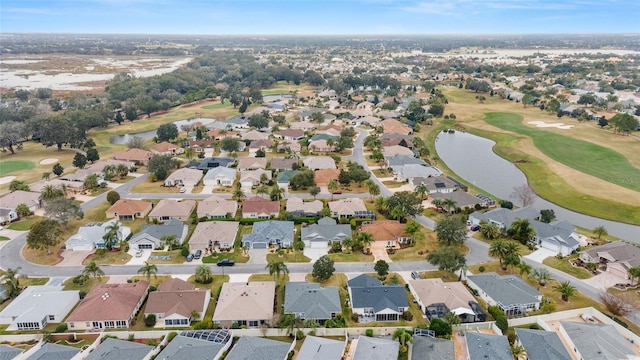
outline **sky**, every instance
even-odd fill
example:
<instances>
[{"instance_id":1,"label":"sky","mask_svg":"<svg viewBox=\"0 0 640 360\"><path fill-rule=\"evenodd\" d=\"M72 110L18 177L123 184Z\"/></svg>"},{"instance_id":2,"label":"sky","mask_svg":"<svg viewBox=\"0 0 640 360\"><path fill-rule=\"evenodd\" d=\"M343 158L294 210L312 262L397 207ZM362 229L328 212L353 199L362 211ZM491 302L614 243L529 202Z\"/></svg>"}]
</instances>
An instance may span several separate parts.
<instances>
[{"instance_id":1,"label":"sky","mask_svg":"<svg viewBox=\"0 0 640 360\"><path fill-rule=\"evenodd\" d=\"M265 34L482 34L577 33L640 33L640 0L225 0L0 0L0 32L71 33L172 34Z\"/></svg>"}]
</instances>

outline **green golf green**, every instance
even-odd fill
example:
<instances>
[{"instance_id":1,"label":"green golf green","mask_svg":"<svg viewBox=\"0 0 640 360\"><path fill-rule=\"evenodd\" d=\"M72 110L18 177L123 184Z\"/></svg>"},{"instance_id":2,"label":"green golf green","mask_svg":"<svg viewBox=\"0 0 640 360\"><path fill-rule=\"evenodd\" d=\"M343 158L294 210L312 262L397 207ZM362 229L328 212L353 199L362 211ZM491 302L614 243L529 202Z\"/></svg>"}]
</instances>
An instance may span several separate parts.
<instances>
[{"instance_id":1,"label":"green golf green","mask_svg":"<svg viewBox=\"0 0 640 360\"><path fill-rule=\"evenodd\" d=\"M546 155L555 160L574 169L635 191L640 191L640 169L635 167L621 154L613 150L585 141L530 127L524 125L522 116L516 114L495 112L485 114L485 121L489 124L502 129L531 137L536 147Z\"/></svg>"},{"instance_id":2,"label":"green golf green","mask_svg":"<svg viewBox=\"0 0 640 360\"><path fill-rule=\"evenodd\" d=\"M35 167L34 163L30 161L0 161L0 177L10 173L18 171L27 170L31 169Z\"/></svg>"}]
</instances>

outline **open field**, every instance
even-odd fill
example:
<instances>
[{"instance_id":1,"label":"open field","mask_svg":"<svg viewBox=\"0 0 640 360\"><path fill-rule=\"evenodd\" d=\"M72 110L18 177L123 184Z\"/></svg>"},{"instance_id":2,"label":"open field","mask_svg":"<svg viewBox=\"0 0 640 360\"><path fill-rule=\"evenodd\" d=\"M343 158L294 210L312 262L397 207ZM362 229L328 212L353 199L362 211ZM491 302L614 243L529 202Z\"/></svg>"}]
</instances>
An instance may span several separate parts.
<instances>
[{"instance_id":1,"label":"open field","mask_svg":"<svg viewBox=\"0 0 640 360\"><path fill-rule=\"evenodd\" d=\"M0 177L17 171L27 170L32 168L36 166L32 161L20 160L16 160L18 161L12 160L14 161L3 161L0 165Z\"/></svg>"}]
</instances>

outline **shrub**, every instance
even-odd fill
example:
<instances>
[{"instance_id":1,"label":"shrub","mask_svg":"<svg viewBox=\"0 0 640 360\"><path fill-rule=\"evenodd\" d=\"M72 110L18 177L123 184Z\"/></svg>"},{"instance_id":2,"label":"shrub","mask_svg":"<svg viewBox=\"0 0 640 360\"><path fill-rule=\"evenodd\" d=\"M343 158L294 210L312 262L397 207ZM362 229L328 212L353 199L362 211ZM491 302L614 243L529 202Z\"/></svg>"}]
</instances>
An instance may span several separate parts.
<instances>
[{"instance_id":1,"label":"shrub","mask_svg":"<svg viewBox=\"0 0 640 360\"><path fill-rule=\"evenodd\" d=\"M503 317L498 317L496 320L496 325L503 333L503 334L507 332L509 325L508 327L508 322L506 316L501 316Z\"/></svg>"},{"instance_id":2,"label":"shrub","mask_svg":"<svg viewBox=\"0 0 640 360\"><path fill-rule=\"evenodd\" d=\"M68 330L67 324L60 324L55 328L54 332L57 333L62 333Z\"/></svg>"},{"instance_id":3,"label":"shrub","mask_svg":"<svg viewBox=\"0 0 640 360\"><path fill-rule=\"evenodd\" d=\"M537 330L542 330L540 326L539 325L534 323L535 324L531 324L529 327L530 329Z\"/></svg>"},{"instance_id":4,"label":"shrub","mask_svg":"<svg viewBox=\"0 0 640 360\"><path fill-rule=\"evenodd\" d=\"M158 345L157 341L154 339L150 339L147 341L147 345L152 346L154 347Z\"/></svg>"},{"instance_id":5,"label":"shrub","mask_svg":"<svg viewBox=\"0 0 640 360\"><path fill-rule=\"evenodd\" d=\"M84 291L80 291L79 293L79 297L80 299L84 299L87 293Z\"/></svg>"},{"instance_id":6,"label":"shrub","mask_svg":"<svg viewBox=\"0 0 640 360\"><path fill-rule=\"evenodd\" d=\"M197 330L209 329L213 328L211 320L205 320L197 322L194 325L194 329Z\"/></svg>"},{"instance_id":7,"label":"shrub","mask_svg":"<svg viewBox=\"0 0 640 360\"><path fill-rule=\"evenodd\" d=\"M401 316L401 318L407 321L412 321L413 319L413 314L411 312L407 311L405 311Z\"/></svg>"},{"instance_id":8,"label":"shrub","mask_svg":"<svg viewBox=\"0 0 640 360\"><path fill-rule=\"evenodd\" d=\"M437 337L447 337L451 335L452 331L452 329L450 325L443 320L442 320L438 318L434 318L431 322L429 329L434 331Z\"/></svg>"},{"instance_id":9,"label":"shrub","mask_svg":"<svg viewBox=\"0 0 640 360\"><path fill-rule=\"evenodd\" d=\"M302 241L297 241L295 246L297 250L301 251L304 250L305 246L304 242Z\"/></svg>"},{"instance_id":10,"label":"shrub","mask_svg":"<svg viewBox=\"0 0 640 360\"><path fill-rule=\"evenodd\" d=\"M188 246L183 246L181 249L181 256L185 256L184 257L188 256L190 252Z\"/></svg>"},{"instance_id":11,"label":"shrub","mask_svg":"<svg viewBox=\"0 0 640 360\"><path fill-rule=\"evenodd\" d=\"M135 334L131 333L128 336L128 341L134 341L135 339Z\"/></svg>"},{"instance_id":12,"label":"shrub","mask_svg":"<svg viewBox=\"0 0 640 360\"><path fill-rule=\"evenodd\" d=\"M481 273L485 272L486 268L484 266L480 266L479 269L478 269L480 273Z\"/></svg>"},{"instance_id":13,"label":"shrub","mask_svg":"<svg viewBox=\"0 0 640 360\"><path fill-rule=\"evenodd\" d=\"M298 330L296 333L296 338L299 340L301 340L305 338L305 335L303 331L302 330Z\"/></svg>"},{"instance_id":14,"label":"shrub","mask_svg":"<svg viewBox=\"0 0 640 360\"><path fill-rule=\"evenodd\" d=\"M365 334L368 337L373 337L373 329L366 329Z\"/></svg>"},{"instance_id":15,"label":"shrub","mask_svg":"<svg viewBox=\"0 0 640 360\"><path fill-rule=\"evenodd\" d=\"M144 321L146 326L148 327L152 327L155 326L156 322L156 315L152 314L150 314L146 316Z\"/></svg>"},{"instance_id":16,"label":"shrub","mask_svg":"<svg viewBox=\"0 0 640 360\"><path fill-rule=\"evenodd\" d=\"M112 205L120 199L120 196L118 192L112 190L107 193L107 201Z\"/></svg>"},{"instance_id":17,"label":"shrub","mask_svg":"<svg viewBox=\"0 0 640 360\"><path fill-rule=\"evenodd\" d=\"M541 312L545 314L551 313L555 311L556 309L556 305L555 301L551 300L547 300L540 308Z\"/></svg>"}]
</instances>

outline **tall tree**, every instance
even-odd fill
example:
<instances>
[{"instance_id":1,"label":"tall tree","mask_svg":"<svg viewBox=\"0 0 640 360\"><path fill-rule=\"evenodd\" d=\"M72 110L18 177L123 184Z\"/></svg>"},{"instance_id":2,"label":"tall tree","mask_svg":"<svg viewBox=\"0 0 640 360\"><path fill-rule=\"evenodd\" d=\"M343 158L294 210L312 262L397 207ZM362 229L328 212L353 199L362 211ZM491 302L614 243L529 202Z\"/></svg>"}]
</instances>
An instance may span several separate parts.
<instances>
[{"instance_id":1,"label":"tall tree","mask_svg":"<svg viewBox=\"0 0 640 360\"><path fill-rule=\"evenodd\" d=\"M378 275L378 276L383 277L387 275L389 270L389 265L385 260L379 259L374 265L374 269Z\"/></svg>"},{"instance_id":2,"label":"tall tree","mask_svg":"<svg viewBox=\"0 0 640 360\"><path fill-rule=\"evenodd\" d=\"M553 287L553 290L561 294L561 297L563 301L568 302L570 297L572 297L576 295L577 291L576 287L572 285L569 281L565 281Z\"/></svg>"},{"instance_id":3,"label":"tall tree","mask_svg":"<svg viewBox=\"0 0 640 360\"><path fill-rule=\"evenodd\" d=\"M56 220L62 224L66 227L69 220L73 218L82 219L84 214L79 205L76 201L72 199L62 198L57 198L47 202L45 205L45 216Z\"/></svg>"},{"instance_id":4,"label":"tall tree","mask_svg":"<svg viewBox=\"0 0 640 360\"><path fill-rule=\"evenodd\" d=\"M60 224L55 220L51 219L47 219L34 223L31 227L26 239L27 247L33 249L41 250L46 249L49 256L51 253L51 247L56 246L61 240L61 236L62 232L60 228Z\"/></svg>"},{"instance_id":5,"label":"tall tree","mask_svg":"<svg viewBox=\"0 0 640 360\"><path fill-rule=\"evenodd\" d=\"M56 199L64 197L65 194L63 190L59 187L57 187L53 185L45 185L41 193L41 200L47 202Z\"/></svg>"},{"instance_id":6,"label":"tall tree","mask_svg":"<svg viewBox=\"0 0 640 360\"><path fill-rule=\"evenodd\" d=\"M489 240L493 240L498 239L501 235L501 231L497 224L491 222L491 223L483 220L480 224L480 232L482 236Z\"/></svg>"},{"instance_id":7,"label":"tall tree","mask_svg":"<svg viewBox=\"0 0 640 360\"><path fill-rule=\"evenodd\" d=\"M312 276L318 280L322 282L327 281L332 276L335 271L334 262L326 255L321 256L313 265Z\"/></svg>"},{"instance_id":8,"label":"tall tree","mask_svg":"<svg viewBox=\"0 0 640 360\"><path fill-rule=\"evenodd\" d=\"M425 198L429 191L425 185L421 184L415 187L415 191L420 197L420 199L424 201Z\"/></svg>"},{"instance_id":9,"label":"tall tree","mask_svg":"<svg viewBox=\"0 0 640 360\"><path fill-rule=\"evenodd\" d=\"M269 274L274 276L274 281L276 281L278 276L279 277L281 273L285 275L289 273L289 270L285 263L281 261L270 261L265 268L269 271Z\"/></svg>"},{"instance_id":10,"label":"tall tree","mask_svg":"<svg viewBox=\"0 0 640 360\"><path fill-rule=\"evenodd\" d=\"M331 194L331 200L333 200L333 196L334 192L338 190L338 182L334 179L330 179L328 183L328 190Z\"/></svg>"},{"instance_id":11,"label":"tall tree","mask_svg":"<svg viewBox=\"0 0 640 360\"><path fill-rule=\"evenodd\" d=\"M427 261L431 264L438 267L440 271L446 271L452 273L462 268L466 264L466 260L464 256L456 247L452 246L445 246L436 251L430 252L427 256Z\"/></svg>"},{"instance_id":12,"label":"tall tree","mask_svg":"<svg viewBox=\"0 0 640 360\"><path fill-rule=\"evenodd\" d=\"M593 234L596 235L598 241L600 241L602 237L607 236L608 236L608 232L606 228L604 226L600 225L593 229Z\"/></svg>"},{"instance_id":13,"label":"tall tree","mask_svg":"<svg viewBox=\"0 0 640 360\"><path fill-rule=\"evenodd\" d=\"M88 275L92 275L94 279L101 279L102 276L104 276L104 271L94 262L96 261L92 261L87 265L86 265L84 270L83 271L83 275L88 276Z\"/></svg>"},{"instance_id":14,"label":"tall tree","mask_svg":"<svg viewBox=\"0 0 640 360\"><path fill-rule=\"evenodd\" d=\"M11 268L7 268L5 273L0 278L0 280L6 288L6 294L11 298L15 298L20 294L21 290L20 283L20 279L22 276L18 274L22 267L18 267L14 269Z\"/></svg>"},{"instance_id":15,"label":"tall tree","mask_svg":"<svg viewBox=\"0 0 640 360\"><path fill-rule=\"evenodd\" d=\"M78 152L78 153L75 154L72 164L76 167L82 169L86 165L87 161L87 157L83 154Z\"/></svg>"},{"instance_id":16,"label":"tall tree","mask_svg":"<svg viewBox=\"0 0 640 360\"><path fill-rule=\"evenodd\" d=\"M195 280L196 282L206 284L211 282L212 280L212 272L210 267L206 265L200 265L196 267L195 272Z\"/></svg>"},{"instance_id":17,"label":"tall tree","mask_svg":"<svg viewBox=\"0 0 640 360\"><path fill-rule=\"evenodd\" d=\"M96 162L95 161L99 160L100 158L98 151L94 148L91 148L86 151L86 159L92 163L92 164Z\"/></svg>"},{"instance_id":18,"label":"tall tree","mask_svg":"<svg viewBox=\"0 0 640 360\"><path fill-rule=\"evenodd\" d=\"M170 141L178 137L179 131L177 127L174 123L167 123L169 124L164 124L159 126L157 130L156 134L158 141L162 142L163 141Z\"/></svg>"},{"instance_id":19,"label":"tall tree","mask_svg":"<svg viewBox=\"0 0 640 360\"><path fill-rule=\"evenodd\" d=\"M450 216L442 219L436 223L435 231L437 236L438 242L446 246L458 246L463 244L466 238L466 224L464 220L461 216Z\"/></svg>"},{"instance_id":20,"label":"tall tree","mask_svg":"<svg viewBox=\"0 0 640 360\"><path fill-rule=\"evenodd\" d=\"M511 225L507 232L507 234L516 240L525 245L532 241L536 233L535 229L531 225L528 219L521 219L517 218Z\"/></svg>"},{"instance_id":21,"label":"tall tree","mask_svg":"<svg viewBox=\"0 0 640 360\"><path fill-rule=\"evenodd\" d=\"M138 274L141 274L146 277L148 282L149 282L152 275L156 278L157 278L157 272L158 270L156 265L154 264L150 264L146 261L145 261L143 266L137 270Z\"/></svg>"},{"instance_id":22,"label":"tall tree","mask_svg":"<svg viewBox=\"0 0 640 360\"><path fill-rule=\"evenodd\" d=\"M511 198L513 198L519 201L522 207L532 206L536 195L532 188L528 184L524 184L516 187L515 186L511 194Z\"/></svg>"}]
</instances>

